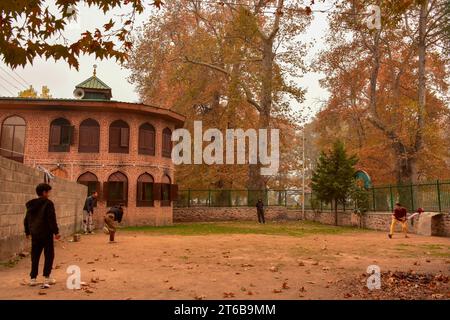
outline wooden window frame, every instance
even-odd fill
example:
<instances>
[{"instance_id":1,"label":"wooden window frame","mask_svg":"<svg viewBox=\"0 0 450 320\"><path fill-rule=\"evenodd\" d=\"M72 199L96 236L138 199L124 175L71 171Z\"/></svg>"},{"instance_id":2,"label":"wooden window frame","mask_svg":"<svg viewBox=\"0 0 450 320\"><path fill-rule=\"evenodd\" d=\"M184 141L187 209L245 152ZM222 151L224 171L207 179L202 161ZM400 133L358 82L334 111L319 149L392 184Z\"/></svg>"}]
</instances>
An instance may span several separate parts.
<instances>
[{"instance_id":1,"label":"wooden window frame","mask_svg":"<svg viewBox=\"0 0 450 320\"><path fill-rule=\"evenodd\" d=\"M83 153L99 153L100 141L100 126L96 120L92 119L86 119L80 124L79 131L79 143L78 152ZM83 141L83 135L88 135L88 139L94 139L92 145L87 143L92 141ZM89 121L91 123L87 125L85 124L82 124ZM95 123L93 122L97 123L95 125L91 125Z\"/></svg>"},{"instance_id":2,"label":"wooden window frame","mask_svg":"<svg viewBox=\"0 0 450 320\"><path fill-rule=\"evenodd\" d=\"M169 128L165 128L162 133L162 157L169 158L171 158L172 146L171 135L172 137L172 132ZM170 131L170 135L169 136L168 131Z\"/></svg>"},{"instance_id":3,"label":"wooden window frame","mask_svg":"<svg viewBox=\"0 0 450 320\"><path fill-rule=\"evenodd\" d=\"M154 127L150 124L146 123L139 127L138 146L138 153L142 155L146 155L155 156L156 146L155 148L156 142L156 131ZM149 134L150 145L149 146L145 145L144 138L145 131L146 132L150 133Z\"/></svg>"},{"instance_id":4,"label":"wooden window frame","mask_svg":"<svg viewBox=\"0 0 450 320\"><path fill-rule=\"evenodd\" d=\"M129 152L130 129L129 124L122 120L117 120L112 122L109 128L109 153L121 153L128 154Z\"/></svg>"},{"instance_id":5,"label":"wooden window frame","mask_svg":"<svg viewBox=\"0 0 450 320\"><path fill-rule=\"evenodd\" d=\"M73 137L75 129L70 123L71 122L64 118L59 118L52 121L50 125L49 138L49 152L70 152L70 147L73 143L74 140Z\"/></svg>"},{"instance_id":6,"label":"wooden window frame","mask_svg":"<svg viewBox=\"0 0 450 320\"><path fill-rule=\"evenodd\" d=\"M22 163L24 162L24 156L26 133L26 124L25 120L21 117L16 115L12 115L4 119L1 125L0 131L0 148L4 148L1 144L3 140L3 136L5 133L5 127L12 127L12 136L10 137L11 141L12 151L4 150L0 150L0 154L6 158ZM24 127L23 140L23 144L21 152L17 152L14 147L15 143L16 131L17 127ZM10 119L15 117L20 118L23 122L23 124L9 124L5 123L9 119ZM10 155L6 155L8 152Z\"/></svg>"}]
</instances>

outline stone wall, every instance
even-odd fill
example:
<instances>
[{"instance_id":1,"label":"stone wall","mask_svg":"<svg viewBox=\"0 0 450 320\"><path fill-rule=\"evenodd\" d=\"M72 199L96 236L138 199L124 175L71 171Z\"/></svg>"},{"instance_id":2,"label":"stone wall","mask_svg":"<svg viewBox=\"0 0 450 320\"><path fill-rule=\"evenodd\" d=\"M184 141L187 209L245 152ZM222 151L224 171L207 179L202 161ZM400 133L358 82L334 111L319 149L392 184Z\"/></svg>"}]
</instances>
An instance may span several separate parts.
<instances>
[{"instance_id":1,"label":"stone wall","mask_svg":"<svg viewBox=\"0 0 450 320\"><path fill-rule=\"evenodd\" d=\"M257 221L256 208L252 207L191 207L187 208L174 208L173 218L175 222L200 222L223 221L234 221L238 220L243 221ZM284 207L270 207L266 209L265 216L266 220L270 221L273 220L297 220L296 211L288 210Z\"/></svg>"},{"instance_id":2,"label":"stone wall","mask_svg":"<svg viewBox=\"0 0 450 320\"><path fill-rule=\"evenodd\" d=\"M26 246L23 223L25 212L25 202L36 197L35 189L36 185L43 182L44 176L42 172L6 158L0 157L0 260L8 259L16 253L21 252ZM61 236L66 236L75 232L81 226L82 213L86 192L86 187L79 184L58 178L54 179L51 184L53 188L51 198L55 204L56 214Z\"/></svg>"},{"instance_id":3,"label":"stone wall","mask_svg":"<svg viewBox=\"0 0 450 320\"><path fill-rule=\"evenodd\" d=\"M223 221L234 221L238 220L245 221L257 221L256 209L252 207L189 207L187 208L174 208L174 222L200 222ZM388 232L391 222L391 212L369 212L360 217L350 212L338 212L338 226L350 226L382 231ZM332 212L321 212L305 211L304 217L301 210L295 210L282 207L267 207L265 216L267 221L284 220L308 220L331 225L335 225L335 214ZM431 229L429 235L450 237L450 214L437 214L431 218ZM408 221L409 233L418 233L419 218L417 216ZM401 232L401 225L397 224L397 232Z\"/></svg>"}]
</instances>

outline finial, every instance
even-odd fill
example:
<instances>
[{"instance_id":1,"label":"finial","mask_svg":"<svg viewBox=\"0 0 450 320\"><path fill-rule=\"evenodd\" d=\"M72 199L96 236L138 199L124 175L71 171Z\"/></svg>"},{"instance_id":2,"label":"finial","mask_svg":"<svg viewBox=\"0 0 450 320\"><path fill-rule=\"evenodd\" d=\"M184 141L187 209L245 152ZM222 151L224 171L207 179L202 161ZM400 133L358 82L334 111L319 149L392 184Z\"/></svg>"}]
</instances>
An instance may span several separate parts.
<instances>
[{"instance_id":1,"label":"finial","mask_svg":"<svg viewBox=\"0 0 450 320\"><path fill-rule=\"evenodd\" d=\"M94 70L93 71L93 76L96 76L96 72L97 66L95 63L93 66Z\"/></svg>"}]
</instances>

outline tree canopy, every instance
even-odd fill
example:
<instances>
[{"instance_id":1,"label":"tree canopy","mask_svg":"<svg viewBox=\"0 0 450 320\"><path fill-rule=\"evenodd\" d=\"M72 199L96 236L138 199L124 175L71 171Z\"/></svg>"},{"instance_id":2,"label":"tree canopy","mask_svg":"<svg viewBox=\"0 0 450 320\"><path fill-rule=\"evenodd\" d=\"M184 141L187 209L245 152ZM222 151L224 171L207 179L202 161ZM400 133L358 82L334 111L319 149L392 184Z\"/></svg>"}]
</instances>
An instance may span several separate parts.
<instances>
[{"instance_id":1,"label":"tree canopy","mask_svg":"<svg viewBox=\"0 0 450 320\"><path fill-rule=\"evenodd\" d=\"M58 60L63 59L72 67L78 68L78 59L81 54L94 54L98 59L109 58L114 58L120 62L124 62L133 43L129 40L129 35L132 29L135 14L143 13L145 0L55 0L51 6L44 0L17 0L13 1L0 1L0 55L5 63L12 68L32 63L36 57L51 58ZM117 7L126 7L130 8L129 14L124 14L120 23L112 19L107 23L92 30L81 31L80 38L70 42L65 35L69 23L77 18L77 6L82 4L99 8L105 13ZM161 6L162 0L156 0L150 2L157 7Z\"/></svg>"}]
</instances>

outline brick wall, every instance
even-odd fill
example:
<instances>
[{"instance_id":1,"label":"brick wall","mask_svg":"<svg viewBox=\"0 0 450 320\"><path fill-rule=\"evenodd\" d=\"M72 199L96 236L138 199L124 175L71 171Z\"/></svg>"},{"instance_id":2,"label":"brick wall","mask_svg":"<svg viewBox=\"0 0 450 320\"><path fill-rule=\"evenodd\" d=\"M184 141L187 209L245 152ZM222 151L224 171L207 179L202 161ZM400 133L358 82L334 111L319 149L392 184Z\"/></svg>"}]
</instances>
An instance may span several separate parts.
<instances>
[{"instance_id":1,"label":"brick wall","mask_svg":"<svg viewBox=\"0 0 450 320\"><path fill-rule=\"evenodd\" d=\"M143 225L150 225L159 226L172 224L172 207L161 207L159 201L155 201L155 207L136 207L137 180L139 176L145 173L151 174L155 182L161 182L164 175L168 175L173 183L177 183L174 179L174 166L170 158L162 157L162 132L164 128L176 129L173 121L139 112L129 111L120 111L76 110L60 107L53 107L40 110L26 109L0 110L0 124L7 118L14 115L22 117L26 121L25 150L25 156L24 163L32 168L39 165L68 180L75 181L84 173L89 172L94 174L100 183L100 197L97 209L94 215L94 222L96 227L101 227L104 214L107 210L106 202L102 201L102 185L110 175L118 171L124 174L128 180L128 204L126 208L122 225L128 226ZM49 152L49 140L50 122L61 117L67 119L75 128L73 143L69 152ZM96 120L100 125L100 149L98 153L78 153L79 141L79 127L82 121L89 118ZM127 122L130 128L129 154L109 153L109 125L116 120L123 120ZM144 123L149 123L154 126L156 132L155 143L155 156L138 154L138 129Z\"/></svg>"},{"instance_id":2,"label":"brick wall","mask_svg":"<svg viewBox=\"0 0 450 320\"><path fill-rule=\"evenodd\" d=\"M25 212L25 202L36 197L35 190L36 185L43 182L43 173L19 163L0 157L0 260L4 260L23 250L26 244L25 239L23 223ZM82 212L86 191L86 187L82 185L62 179L57 178L51 182L53 188L51 198L55 205L58 223L61 235L66 236L72 234L81 224Z\"/></svg>"}]
</instances>

